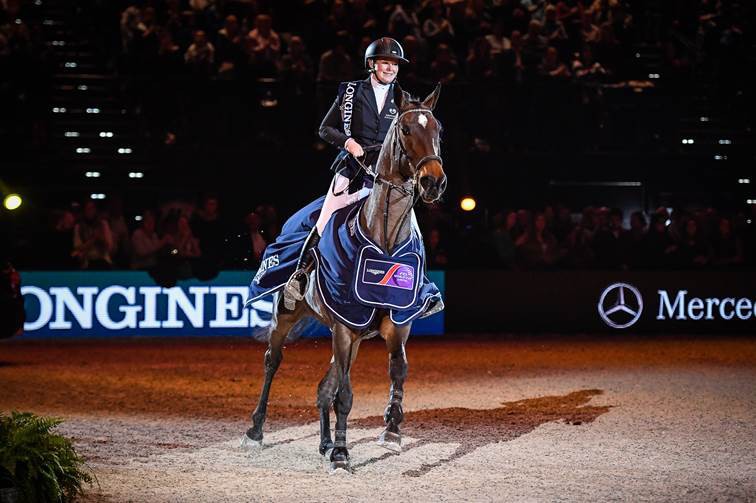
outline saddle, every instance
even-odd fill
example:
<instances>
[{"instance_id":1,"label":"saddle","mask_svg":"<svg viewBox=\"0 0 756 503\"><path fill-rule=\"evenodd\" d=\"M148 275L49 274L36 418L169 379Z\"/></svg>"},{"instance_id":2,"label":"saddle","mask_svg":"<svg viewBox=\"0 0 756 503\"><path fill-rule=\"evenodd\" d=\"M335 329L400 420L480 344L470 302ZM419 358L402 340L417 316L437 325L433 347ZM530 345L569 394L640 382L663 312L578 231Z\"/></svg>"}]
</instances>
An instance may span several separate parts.
<instances>
[{"instance_id":1,"label":"saddle","mask_svg":"<svg viewBox=\"0 0 756 503\"><path fill-rule=\"evenodd\" d=\"M425 275L425 253L421 233L414 228L407 239L388 253L369 238L359 224L359 214L364 203L363 199L335 212L325 229L315 252L316 264L316 285L327 309L344 324L355 330L364 329L373 321L378 309L389 309L392 322L403 326L415 319L428 316L444 309L440 291ZM281 290L295 269L304 241L317 220L325 198L321 197L295 213L284 225L280 236L267 247L260 266L251 283L246 305Z\"/></svg>"}]
</instances>

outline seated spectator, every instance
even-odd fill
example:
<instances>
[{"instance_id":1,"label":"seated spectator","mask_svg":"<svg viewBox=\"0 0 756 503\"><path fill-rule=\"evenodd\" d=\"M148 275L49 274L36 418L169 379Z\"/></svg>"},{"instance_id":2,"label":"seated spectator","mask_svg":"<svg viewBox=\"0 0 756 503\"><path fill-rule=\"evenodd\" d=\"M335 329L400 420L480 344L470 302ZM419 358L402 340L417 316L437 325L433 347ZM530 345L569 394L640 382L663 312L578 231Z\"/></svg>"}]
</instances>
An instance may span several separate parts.
<instances>
[{"instance_id":1,"label":"seated spectator","mask_svg":"<svg viewBox=\"0 0 756 503\"><path fill-rule=\"evenodd\" d=\"M494 70L490 47L486 39L481 37L474 41L471 48L468 56L466 62L467 77L470 82L480 82L487 81L493 76Z\"/></svg>"},{"instance_id":2,"label":"seated spectator","mask_svg":"<svg viewBox=\"0 0 756 503\"><path fill-rule=\"evenodd\" d=\"M322 82L337 82L346 81L353 78L353 65L352 60L347 52L348 36L348 32L338 32L334 47L323 54L320 59L317 81Z\"/></svg>"},{"instance_id":3,"label":"seated spectator","mask_svg":"<svg viewBox=\"0 0 756 503\"><path fill-rule=\"evenodd\" d=\"M601 32L598 26L593 23L593 19L590 13L585 12L581 17L581 31L580 31L582 42L586 44L597 44L601 38Z\"/></svg>"},{"instance_id":4,"label":"seated spectator","mask_svg":"<svg viewBox=\"0 0 756 503\"><path fill-rule=\"evenodd\" d=\"M457 80L459 68L453 53L448 45L442 43L437 46L436 53L436 57L431 64L431 77L435 82L448 83Z\"/></svg>"},{"instance_id":5,"label":"seated spectator","mask_svg":"<svg viewBox=\"0 0 756 503\"><path fill-rule=\"evenodd\" d=\"M497 76L507 82L521 84L525 79L526 74L525 59L525 53L523 49L522 37L520 31L514 30L511 35L511 49L503 51L497 59L496 70Z\"/></svg>"},{"instance_id":6,"label":"seated spectator","mask_svg":"<svg viewBox=\"0 0 756 503\"><path fill-rule=\"evenodd\" d=\"M542 34L543 26L539 21L531 20L528 26L528 31L522 38L523 50L528 60L535 62L543 58L544 53L548 45L548 39Z\"/></svg>"},{"instance_id":7,"label":"seated spectator","mask_svg":"<svg viewBox=\"0 0 756 503\"><path fill-rule=\"evenodd\" d=\"M388 18L387 25L388 35L396 40L400 40L409 35L417 37L421 37L420 23L412 5L410 2L396 2ZM369 37L372 39L376 37Z\"/></svg>"},{"instance_id":8,"label":"seated spectator","mask_svg":"<svg viewBox=\"0 0 756 503\"><path fill-rule=\"evenodd\" d=\"M190 45L185 54L185 61L193 73L200 75L208 75L212 73L215 60L215 50L213 45L207 39L204 30L198 30L194 32L194 42Z\"/></svg>"},{"instance_id":9,"label":"seated spectator","mask_svg":"<svg viewBox=\"0 0 756 503\"><path fill-rule=\"evenodd\" d=\"M719 221L718 229L712 241L712 261L715 266L722 267L726 267L742 265L744 261L744 249L742 240L733 233L732 224L731 219L722 217Z\"/></svg>"},{"instance_id":10,"label":"seated spectator","mask_svg":"<svg viewBox=\"0 0 756 503\"><path fill-rule=\"evenodd\" d=\"M616 209L610 210L606 208L601 208L598 213L598 225L592 241L593 249L596 257L595 264L601 268L614 269L618 268L623 264L622 247L624 236L622 226L622 215L621 210Z\"/></svg>"},{"instance_id":11,"label":"seated spectator","mask_svg":"<svg viewBox=\"0 0 756 503\"><path fill-rule=\"evenodd\" d=\"M53 269L71 269L76 267L76 261L72 258L73 234L76 221L72 212L67 210L54 211L52 215L52 228L50 233L45 237L44 244L44 253L43 257L44 265Z\"/></svg>"},{"instance_id":12,"label":"seated spectator","mask_svg":"<svg viewBox=\"0 0 756 503\"><path fill-rule=\"evenodd\" d=\"M177 251L177 255L181 258L191 259L201 257L201 252L199 244L199 240L195 237L189 224L189 220L186 216L182 215L178 217L176 233L174 237L174 245Z\"/></svg>"},{"instance_id":13,"label":"seated spectator","mask_svg":"<svg viewBox=\"0 0 756 503\"><path fill-rule=\"evenodd\" d=\"M528 231L519 237L515 243L517 253L518 261L524 269L541 269L550 267L555 265L560 258L560 250L557 242L553 235L546 228L546 217L541 213L537 214L533 223L528 229Z\"/></svg>"},{"instance_id":14,"label":"seated spectator","mask_svg":"<svg viewBox=\"0 0 756 503\"><path fill-rule=\"evenodd\" d=\"M627 234L627 239L625 247L623 251L624 258L623 259L629 268L640 268L644 265L645 255L645 239L647 231L647 223L644 214L639 211L631 213L630 222L630 229Z\"/></svg>"},{"instance_id":15,"label":"seated spectator","mask_svg":"<svg viewBox=\"0 0 756 503\"><path fill-rule=\"evenodd\" d=\"M156 229L156 219L154 213L150 211L145 211L142 217L142 221L141 226L132 233L131 242L131 268L134 269L144 270L151 269L157 266L159 256L162 250L169 246L172 246L174 242L173 236L167 234L159 239Z\"/></svg>"},{"instance_id":16,"label":"seated spectator","mask_svg":"<svg viewBox=\"0 0 756 503\"><path fill-rule=\"evenodd\" d=\"M505 36L505 21L503 17L499 17L493 25L492 33L486 35L485 38L490 47L492 57L495 58L499 57L503 52L511 50L511 42L509 38Z\"/></svg>"},{"instance_id":17,"label":"seated spectator","mask_svg":"<svg viewBox=\"0 0 756 503\"><path fill-rule=\"evenodd\" d=\"M180 75L184 64L184 57L182 56L180 46L176 43L170 30L164 29L158 33L159 45L157 59L157 69L158 73L168 77L172 77L176 75Z\"/></svg>"},{"instance_id":18,"label":"seated spectator","mask_svg":"<svg viewBox=\"0 0 756 503\"><path fill-rule=\"evenodd\" d=\"M218 32L217 39L217 55L216 59L219 64L218 74L223 74L229 72L233 72L242 65L245 58L243 38L237 17L234 15L230 15L225 18L224 25Z\"/></svg>"},{"instance_id":19,"label":"seated spectator","mask_svg":"<svg viewBox=\"0 0 756 503\"><path fill-rule=\"evenodd\" d=\"M248 257L253 264L259 264L268 243L262 233L262 220L258 214L254 212L250 212L245 219L245 222L249 239L249 248Z\"/></svg>"},{"instance_id":20,"label":"seated spectator","mask_svg":"<svg viewBox=\"0 0 756 503\"><path fill-rule=\"evenodd\" d=\"M344 30L347 32L350 26L349 19L349 14L344 0L332 0L330 14L326 19L325 22L328 32L333 33Z\"/></svg>"},{"instance_id":21,"label":"seated spectator","mask_svg":"<svg viewBox=\"0 0 756 503\"><path fill-rule=\"evenodd\" d=\"M434 269L446 269L449 263L449 256L441 237L441 233L439 229L433 228L430 232L428 236L426 255L427 257L427 267Z\"/></svg>"},{"instance_id":22,"label":"seated spectator","mask_svg":"<svg viewBox=\"0 0 756 503\"><path fill-rule=\"evenodd\" d=\"M698 224L694 218L689 218L685 225L685 230L682 237L677 254L677 264L685 268L699 268L707 265L710 260L710 251L708 245L701 235L698 229Z\"/></svg>"},{"instance_id":23,"label":"seated spectator","mask_svg":"<svg viewBox=\"0 0 756 503\"><path fill-rule=\"evenodd\" d=\"M286 54L281 59L279 67L279 74L280 78L294 94L298 96L309 92L308 87L312 85L313 77L313 64L308 54L302 38L294 34L289 41Z\"/></svg>"},{"instance_id":24,"label":"seated spectator","mask_svg":"<svg viewBox=\"0 0 756 503\"><path fill-rule=\"evenodd\" d=\"M607 66L613 70L622 70L623 66L623 50L620 43L615 36L613 27L611 23L607 22L602 24L599 29L600 31L599 39L596 44L596 56L602 61L606 62Z\"/></svg>"},{"instance_id":25,"label":"seated spectator","mask_svg":"<svg viewBox=\"0 0 756 503\"><path fill-rule=\"evenodd\" d=\"M281 43L279 35L272 28L272 17L266 14L260 14L255 17L254 27L248 34L250 62L255 66L258 75L271 76L275 75L279 63L281 48Z\"/></svg>"},{"instance_id":26,"label":"seated spectator","mask_svg":"<svg viewBox=\"0 0 756 503\"><path fill-rule=\"evenodd\" d=\"M430 5L431 11L431 15L423 24L423 36L433 47L437 47L441 44L447 45L453 41L455 35L454 30L450 22L445 16L444 6L442 0L433 0Z\"/></svg>"},{"instance_id":27,"label":"seated spectator","mask_svg":"<svg viewBox=\"0 0 756 503\"><path fill-rule=\"evenodd\" d=\"M667 230L667 215L657 211L651 218L648 234L646 234L644 267L655 269L666 267L671 264L673 254L677 252L678 247L670 236Z\"/></svg>"},{"instance_id":28,"label":"seated spectator","mask_svg":"<svg viewBox=\"0 0 756 503\"><path fill-rule=\"evenodd\" d=\"M130 252L130 245L129 230L123 214L123 203L120 196L114 196L109 199L105 215L111 231L113 246L111 252L111 256L114 264L119 268L128 268Z\"/></svg>"},{"instance_id":29,"label":"seated spectator","mask_svg":"<svg viewBox=\"0 0 756 503\"><path fill-rule=\"evenodd\" d=\"M566 79L570 77L570 72L568 68L564 63L560 61L558 51L553 47L548 47L538 68L540 76L552 79Z\"/></svg>"},{"instance_id":30,"label":"seated spectator","mask_svg":"<svg viewBox=\"0 0 756 503\"><path fill-rule=\"evenodd\" d=\"M368 8L368 0L353 0L351 3L351 10L349 14L349 25L348 32L360 37L368 37L371 41L380 36L377 32L378 24L376 17ZM391 22L391 18L389 18L389 25ZM391 26L389 26L389 31L391 30ZM397 30L396 26L394 29Z\"/></svg>"},{"instance_id":31,"label":"seated spectator","mask_svg":"<svg viewBox=\"0 0 756 503\"><path fill-rule=\"evenodd\" d=\"M602 79L608 72L600 63L595 60L593 50L590 45L584 45L579 55L577 53L572 63L572 69L575 76L578 80L585 81L597 81Z\"/></svg>"},{"instance_id":32,"label":"seated spectator","mask_svg":"<svg viewBox=\"0 0 756 503\"><path fill-rule=\"evenodd\" d=\"M595 261L595 255L592 245L593 238L596 230L596 213L594 207L587 207L583 209L580 222L576 225L568 236L567 241L567 257L569 265L574 268L587 268L592 266Z\"/></svg>"},{"instance_id":33,"label":"seated spectator","mask_svg":"<svg viewBox=\"0 0 756 503\"><path fill-rule=\"evenodd\" d=\"M561 243L566 242L567 238L574 226L570 210L568 207L562 204L558 204L554 221L552 227L552 231L556 238Z\"/></svg>"},{"instance_id":34,"label":"seated spectator","mask_svg":"<svg viewBox=\"0 0 756 503\"><path fill-rule=\"evenodd\" d=\"M191 225L195 235L199 240L202 259L196 263L194 273L201 279L210 279L216 275L223 262L225 242L225 229L219 211L219 201L216 195L208 195L203 200L202 208L194 213Z\"/></svg>"},{"instance_id":35,"label":"seated spectator","mask_svg":"<svg viewBox=\"0 0 756 503\"><path fill-rule=\"evenodd\" d=\"M104 270L113 268L111 255L113 248L113 240L108 222L98 214L98 209L94 201L90 200L85 203L82 216L74 227L73 240L73 256L77 258L81 269Z\"/></svg>"},{"instance_id":36,"label":"seated spectator","mask_svg":"<svg viewBox=\"0 0 756 503\"><path fill-rule=\"evenodd\" d=\"M511 211L505 215L502 213L498 213L494 217L493 225L492 240L500 266L509 269L513 267L515 262L515 227L517 223L517 216L515 212Z\"/></svg>"},{"instance_id":37,"label":"seated spectator","mask_svg":"<svg viewBox=\"0 0 756 503\"><path fill-rule=\"evenodd\" d=\"M567 32L563 23L558 19L556 6L549 4L545 9L545 15L542 33L546 37L549 44L560 49L564 49L568 38Z\"/></svg>"}]
</instances>

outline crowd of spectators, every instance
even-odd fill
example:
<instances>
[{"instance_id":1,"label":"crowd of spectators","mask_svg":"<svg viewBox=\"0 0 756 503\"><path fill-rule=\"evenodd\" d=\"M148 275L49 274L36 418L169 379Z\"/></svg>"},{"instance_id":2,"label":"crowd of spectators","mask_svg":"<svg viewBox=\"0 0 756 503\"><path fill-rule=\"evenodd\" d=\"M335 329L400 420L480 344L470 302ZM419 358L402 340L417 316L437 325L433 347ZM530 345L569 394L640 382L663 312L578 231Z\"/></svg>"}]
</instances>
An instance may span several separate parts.
<instances>
[{"instance_id":1,"label":"crowd of spectators","mask_svg":"<svg viewBox=\"0 0 756 503\"><path fill-rule=\"evenodd\" d=\"M661 208L648 215L637 210L631 214L627 223L621 209L585 207L580 213L574 213L566 206L559 204L537 211L525 209L498 212L483 227L461 225L440 213L425 220L425 237L429 267L442 269L488 267L515 270L599 269L610 270L658 270L726 268L756 265L756 211L751 215L725 215L711 208L692 211Z\"/></svg>"},{"instance_id":2,"label":"crowd of spectators","mask_svg":"<svg viewBox=\"0 0 756 503\"><path fill-rule=\"evenodd\" d=\"M411 62L403 71L402 81L426 80L447 82L498 79L514 83L536 75L549 79L597 80L610 76L627 79L635 55L633 42L664 44L664 55L673 70L686 71L694 62L690 50L705 49L714 55L720 46L733 51L743 45L745 5L733 0L700 0L682 5L671 2L646 3L623 0L437 0L378 2L351 0L284 2L247 1L167 0L136 2L122 11L120 21L122 56L133 71L185 67L187 72L230 78L248 75L298 80L335 82L352 79L363 69L362 55L369 42L385 34L402 42Z\"/></svg>"},{"instance_id":3,"label":"crowd of spectators","mask_svg":"<svg viewBox=\"0 0 756 503\"><path fill-rule=\"evenodd\" d=\"M313 140L313 128L333 99L334 83L364 77L363 53L369 42L385 34L401 41L410 63L401 68L399 79L404 88L415 93L438 81L459 91L451 99L463 99L466 106L447 111L447 119L461 125L474 137L498 144L554 146L611 142L613 138L633 138L633 130L614 131L604 88L643 90L658 85L651 72L662 72L665 84L685 89L698 79L719 78L722 90L734 94L744 88L742 68L752 36L743 22L751 8L736 0L697 0L693 2L630 2L626 0L413 0L378 2L363 0L297 1L293 2L235 1L226 2L165 0L137 2L120 12L120 69L135 79L134 95L140 97L157 133L174 142L177 128L174 110L189 114L211 95L228 94L228 89L197 89L209 81L242 83L242 92L252 97L271 93L281 100L270 99L313 125L301 135ZM205 120L184 118L186 125ZM472 92L478 99L467 100Z\"/></svg>"},{"instance_id":4,"label":"crowd of spectators","mask_svg":"<svg viewBox=\"0 0 756 503\"><path fill-rule=\"evenodd\" d=\"M230 221L221 217L219 197L208 194L198 206L181 201L171 201L152 209L146 209L133 220L125 218L120 198L114 198L101 208L94 199L51 212L47 229L35 238L34 249L42 252L38 264L29 265L50 269L113 270L133 269L149 271L161 285L169 285L178 280L191 278L210 279L222 268L233 269L253 269L258 266L266 246L278 233L278 218L275 208L262 204L238 221Z\"/></svg>"},{"instance_id":5,"label":"crowd of spectators","mask_svg":"<svg viewBox=\"0 0 756 503\"><path fill-rule=\"evenodd\" d=\"M293 13L289 1L285 8L263 2L170 1L135 3L122 11L120 21L122 67L126 72L158 76L183 74L230 79L274 78L303 92L315 82L329 83L354 79L362 73L364 64L362 56L369 42L385 34L401 41L411 62L402 69L401 81L411 89L419 82L470 82L497 81L514 87L537 78L553 81L597 81L628 78L633 60L632 42L636 34L632 9L624 0L506 0L490 4L479 0L371 2L364 0L320 2L302 2L300 16Z\"/></svg>"},{"instance_id":6,"label":"crowd of spectators","mask_svg":"<svg viewBox=\"0 0 756 503\"><path fill-rule=\"evenodd\" d=\"M589 207L576 214L564 205L558 204L538 211L524 209L498 212L487 221L464 225L465 219L452 215L437 205L416 210L425 239L428 267L434 269L493 268L516 270L613 269L683 269L728 268L756 265L756 224L751 223L755 215L724 215L711 208L694 211L659 209L648 215L638 211L632 213L627 224L622 210ZM281 226L275 207L262 205L242 218L222 218L218 196L209 195L197 206L175 200L143 212L136 221L128 222L124 217L119 199L115 198L101 209L92 199L72 209L53 211L48 229L39 238L38 248L44 249L44 268L104 270L127 269L149 270L162 285L192 277L210 279L221 269L257 269L267 244L276 238Z\"/></svg>"}]
</instances>

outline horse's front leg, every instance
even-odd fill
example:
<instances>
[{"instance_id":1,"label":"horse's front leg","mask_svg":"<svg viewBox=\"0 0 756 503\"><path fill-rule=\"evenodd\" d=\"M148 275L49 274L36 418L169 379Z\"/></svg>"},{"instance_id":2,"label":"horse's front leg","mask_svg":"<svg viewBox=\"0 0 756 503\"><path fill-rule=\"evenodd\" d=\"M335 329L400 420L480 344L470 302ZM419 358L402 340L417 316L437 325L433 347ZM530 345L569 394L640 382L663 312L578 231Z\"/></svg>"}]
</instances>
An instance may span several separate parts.
<instances>
[{"instance_id":1,"label":"horse's front leg","mask_svg":"<svg viewBox=\"0 0 756 503\"><path fill-rule=\"evenodd\" d=\"M268 347L264 357L264 366L265 374L261 392L257 406L251 416L253 424L242 438L241 447L247 449L260 448L263 438L263 427L266 417L270 390L273 379L283 358L282 348L287 335L294 324L302 315L305 308L303 303L298 304L294 311L288 311L283 306L280 295L276 293L274 305L277 306L271 323Z\"/></svg>"},{"instance_id":2,"label":"horse's front leg","mask_svg":"<svg viewBox=\"0 0 756 503\"><path fill-rule=\"evenodd\" d=\"M333 358L332 367L338 379L338 387L333 402L333 406L336 418L333 447L330 453L330 466L329 471L333 472L340 469L350 471L349 462L349 455L347 447L347 420L353 404L353 395L350 374L351 365L357 353L360 341L359 337L341 324L337 324L333 331ZM321 412L321 421L323 416Z\"/></svg>"},{"instance_id":3,"label":"horse's front leg","mask_svg":"<svg viewBox=\"0 0 756 503\"><path fill-rule=\"evenodd\" d=\"M408 367L405 350L405 345L409 335L411 324L403 326L395 326L387 316L381 324L381 335L385 338L389 355L389 375L391 382L389 397L389 401L384 413L384 420L386 427L379 437L378 444L392 451L402 452L400 426L403 420L403 411L402 404L404 392L403 386L407 375Z\"/></svg>"}]
</instances>

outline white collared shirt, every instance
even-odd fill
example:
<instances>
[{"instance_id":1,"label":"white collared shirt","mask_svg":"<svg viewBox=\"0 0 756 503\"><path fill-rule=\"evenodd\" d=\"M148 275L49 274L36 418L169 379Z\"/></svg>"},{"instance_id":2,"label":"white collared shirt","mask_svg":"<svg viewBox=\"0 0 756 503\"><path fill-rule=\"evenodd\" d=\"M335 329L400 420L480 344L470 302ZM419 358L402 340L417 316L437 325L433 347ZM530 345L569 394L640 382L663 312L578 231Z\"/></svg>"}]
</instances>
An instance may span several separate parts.
<instances>
[{"instance_id":1,"label":"white collared shirt","mask_svg":"<svg viewBox=\"0 0 756 503\"><path fill-rule=\"evenodd\" d=\"M378 81L374 76L371 76L371 82L376 101L377 108L379 115L384 106L391 84L383 84Z\"/></svg>"}]
</instances>

